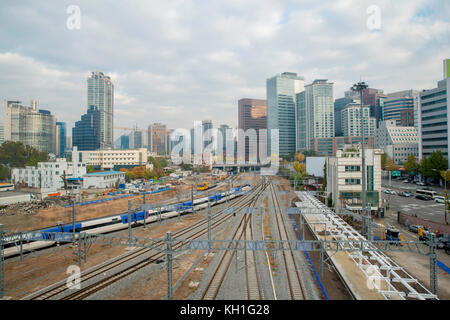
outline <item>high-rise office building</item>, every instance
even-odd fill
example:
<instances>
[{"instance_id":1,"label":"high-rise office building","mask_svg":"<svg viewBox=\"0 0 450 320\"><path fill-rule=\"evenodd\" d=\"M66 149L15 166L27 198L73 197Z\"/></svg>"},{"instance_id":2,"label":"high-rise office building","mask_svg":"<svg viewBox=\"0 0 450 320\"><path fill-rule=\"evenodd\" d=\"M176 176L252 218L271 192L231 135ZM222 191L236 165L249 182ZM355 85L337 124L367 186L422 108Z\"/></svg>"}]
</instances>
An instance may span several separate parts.
<instances>
[{"instance_id":1,"label":"high-rise office building","mask_svg":"<svg viewBox=\"0 0 450 320\"><path fill-rule=\"evenodd\" d=\"M449 72L450 64L450 59L444 60L444 79L438 82L437 88L422 91L419 95L419 150L420 158L427 157L434 151L440 150L443 155L448 159L448 163L450 168L450 157L448 157L448 152L450 145L449 133L450 113L448 109L450 105L450 76Z\"/></svg>"},{"instance_id":2,"label":"high-rise office building","mask_svg":"<svg viewBox=\"0 0 450 320\"><path fill-rule=\"evenodd\" d=\"M61 158L65 158L66 146L66 139L67 141L66 132L66 123L64 122L56 122L56 155Z\"/></svg>"},{"instance_id":3,"label":"high-rise office building","mask_svg":"<svg viewBox=\"0 0 450 320\"><path fill-rule=\"evenodd\" d=\"M405 90L401 91L392 93L386 95L386 99L384 100L383 115L383 121L390 120L395 120L397 125L400 126L401 124L401 114L403 111L413 109L413 120L416 124L410 124L418 128L418 102L419 92L415 90Z\"/></svg>"},{"instance_id":4,"label":"high-rise office building","mask_svg":"<svg viewBox=\"0 0 450 320\"><path fill-rule=\"evenodd\" d=\"M345 107L350 103L360 103L360 98L356 95L350 93L355 93L352 91L349 91L345 92L345 97L336 99L334 103L334 108L335 130L335 136L343 136L343 134L341 128L341 110Z\"/></svg>"},{"instance_id":5,"label":"high-rise office building","mask_svg":"<svg viewBox=\"0 0 450 320\"><path fill-rule=\"evenodd\" d=\"M104 72L94 71L87 80L87 98L88 106L96 106L100 114L100 144L102 148L107 147L113 147L113 124L114 102L114 87L110 77L103 74Z\"/></svg>"},{"instance_id":6,"label":"high-rise office building","mask_svg":"<svg viewBox=\"0 0 450 320\"><path fill-rule=\"evenodd\" d=\"M327 82L328 81L323 79L313 80L313 83L305 86L305 91L297 94L297 150L310 150L311 140L315 138L330 138L335 136L334 119L333 87L333 83Z\"/></svg>"},{"instance_id":7,"label":"high-rise office building","mask_svg":"<svg viewBox=\"0 0 450 320\"><path fill-rule=\"evenodd\" d=\"M97 106L89 106L87 113L81 117L81 120L76 122L74 127L72 129L72 145L77 147L79 151L88 151L97 150L101 148L100 141L100 113Z\"/></svg>"},{"instance_id":8,"label":"high-rise office building","mask_svg":"<svg viewBox=\"0 0 450 320\"><path fill-rule=\"evenodd\" d=\"M42 152L51 153L56 153L56 119L49 111L37 109L37 103L33 99L31 102L31 107L22 106L20 101L5 101L4 104L5 115L4 122L4 141L17 141L33 147Z\"/></svg>"},{"instance_id":9,"label":"high-rise office building","mask_svg":"<svg viewBox=\"0 0 450 320\"><path fill-rule=\"evenodd\" d=\"M244 158L244 162L255 161L261 162L263 159L260 159L260 146L262 147L260 136L260 130L267 129L267 109L266 100L256 99L249 99L245 98L238 101L238 129L242 129L244 132L248 132L248 136L242 138L244 141L238 141L238 144L244 143L244 147L245 153ZM250 145L255 145L256 159L249 159ZM267 139L268 138L264 137L263 149L264 153L264 158L267 153L266 147ZM254 130L254 136L251 131Z\"/></svg>"},{"instance_id":10,"label":"high-rise office building","mask_svg":"<svg viewBox=\"0 0 450 320\"><path fill-rule=\"evenodd\" d=\"M148 149L152 152L158 155L165 155L169 154L169 150L168 143L170 136L169 131L167 129L166 125L159 123L155 123L148 126Z\"/></svg>"},{"instance_id":11,"label":"high-rise office building","mask_svg":"<svg viewBox=\"0 0 450 320\"><path fill-rule=\"evenodd\" d=\"M377 128L379 122L383 120L383 100L386 96L384 94L382 89L369 88L365 88L362 93L362 103L369 106L370 110L370 116L376 118L376 122ZM354 94L358 95L359 100L359 93Z\"/></svg>"},{"instance_id":12,"label":"high-rise office building","mask_svg":"<svg viewBox=\"0 0 450 320\"><path fill-rule=\"evenodd\" d=\"M341 131L343 132L343 136L362 136L361 127L361 108L360 104L355 103L351 103L341 110ZM370 117L370 107L365 105L363 108L363 119L364 137L372 137L375 135L376 123L376 117Z\"/></svg>"},{"instance_id":13,"label":"high-rise office building","mask_svg":"<svg viewBox=\"0 0 450 320\"><path fill-rule=\"evenodd\" d=\"M202 120L202 127L203 143L203 147L205 148L209 146L213 141L213 131L212 133L213 125L212 120ZM211 148L213 148L213 146L208 147Z\"/></svg>"},{"instance_id":14,"label":"high-rise office building","mask_svg":"<svg viewBox=\"0 0 450 320\"><path fill-rule=\"evenodd\" d=\"M279 155L283 156L296 151L296 134L297 127L296 123L297 115L296 104L297 94L305 90L304 85L304 78L299 76L295 73L288 72L284 72L266 80L267 101L267 152L268 156L277 151L272 149L272 144L271 140L272 134L272 130L278 130L279 135L278 146Z\"/></svg>"},{"instance_id":15,"label":"high-rise office building","mask_svg":"<svg viewBox=\"0 0 450 320\"><path fill-rule=\"evenodd\" d=\"M122 135L120 138L120 149L129 149L130 147L130 137L126 135Z\"/></svg>"}]
</instances>

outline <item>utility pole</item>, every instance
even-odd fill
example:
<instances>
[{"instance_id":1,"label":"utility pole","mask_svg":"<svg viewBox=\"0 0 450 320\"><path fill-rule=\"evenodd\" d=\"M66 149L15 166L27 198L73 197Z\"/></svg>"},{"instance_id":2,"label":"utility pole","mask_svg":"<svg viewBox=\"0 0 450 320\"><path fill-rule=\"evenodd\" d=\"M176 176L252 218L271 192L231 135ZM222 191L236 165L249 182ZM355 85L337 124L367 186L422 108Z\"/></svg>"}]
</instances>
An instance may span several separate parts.
<instances>
[{"instance_id":1,"label":"utility pole","mask_svg":"<svg viewBox=\"0 0 450 320\"><path fill-rule=\"evenodd\" d=\"M351 87L351 90L355 92L359 92L360 96L360 119L361 141L361 148L362 170L362 189L361 198L362 202L361 204L362 212L362 216L366 216L366 178L365 155L365 149L364 142L365 144L364 129L364 123L363 100L363 90L369 86L364 82L359 82ZM362 227L362 231L363 235L366 235L366 230L365 219L362 219L363 222Z\"/></svg>"}]
</instances>

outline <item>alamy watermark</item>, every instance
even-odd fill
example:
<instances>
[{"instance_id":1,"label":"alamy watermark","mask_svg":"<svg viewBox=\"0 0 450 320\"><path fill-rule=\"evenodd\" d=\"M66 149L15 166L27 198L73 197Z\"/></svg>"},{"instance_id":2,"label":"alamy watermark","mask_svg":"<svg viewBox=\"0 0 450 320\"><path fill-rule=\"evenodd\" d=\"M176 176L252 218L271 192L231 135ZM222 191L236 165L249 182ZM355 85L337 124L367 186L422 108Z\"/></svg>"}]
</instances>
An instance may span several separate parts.
<instances>
[{"instance_id":1,"label":"alamy watermark","mask_svg":"<svg viewBox=\"0 0 450 320\"><path fill-rule=\"evenodd\" d=\"M375 5L371 5L366 9L366 13L369 15L366 21L366 25L368 29L372 31L377 30L381 30L381 10L379 6Z\"/></svg>"},{"instance_id":2,"label":"alamy watermark","mask_svg":"<svg viewBox=\"0 0 450 320\"><path fill-rule=\"evenodd\" d=\"M78 290L81 289L81 283L80 285L81 280L81 276L80 267L76 265L71 265L67 268L66 272L69 276L66 281L66 285L68 289L74 289Z\"/></svg>"},{"instance_id":3,"label":"alamy watermark","mask_svg":"<svg viewBox=\"0 0 450 320\"><path fill-rule=\"evenodd\" d=\"M66 21L66 25L69 30L80 29L81 27L81 11L79 6L75 5L69 5L66 10L66 13L70 15L67 19Z\"/></svg>"}]
</instances>

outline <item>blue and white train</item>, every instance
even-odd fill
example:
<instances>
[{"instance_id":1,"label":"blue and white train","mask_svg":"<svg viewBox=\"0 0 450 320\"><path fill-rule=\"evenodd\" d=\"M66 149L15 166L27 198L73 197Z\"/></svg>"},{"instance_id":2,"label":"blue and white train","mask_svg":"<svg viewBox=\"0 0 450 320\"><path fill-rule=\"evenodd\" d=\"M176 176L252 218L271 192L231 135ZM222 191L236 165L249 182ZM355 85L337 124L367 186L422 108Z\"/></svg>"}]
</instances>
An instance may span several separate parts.
<instances>
[{"instance_id":1,"label":"blue and white train","mask_svg":"<svg viewBox=\"0 0 450 320\"><path fill-rule=\"evenodd\" d=\"M22 251L25 252L49 247L57 243L54 239L55 233L73 233L73 224L66 224L49 228L31 231L22 233ZM128 213L116 215L79 222L75 223L75 238L81 231L90 234L97 234L108 233L128 228ZM174 217L179 213L184 214L192 212L192 201L185 201L187 202L166 205L158 209L144 210L135 212L130 215L130 219L134 226L143 224L145 219L145 224ZM229 191L218 193L209 197L210 206L213 206L241 196L250 190L250 185L244 185L246 186L233 188ZM8 236L3 239L4 253L5 258L14 256L20 254L20 237L18 233L13 236ZM196 211L208 207L208 197L203 197L194 200L194 207ZM61 242L71 241L69 239L61 239Z\"/></svg>"}]
</instances>

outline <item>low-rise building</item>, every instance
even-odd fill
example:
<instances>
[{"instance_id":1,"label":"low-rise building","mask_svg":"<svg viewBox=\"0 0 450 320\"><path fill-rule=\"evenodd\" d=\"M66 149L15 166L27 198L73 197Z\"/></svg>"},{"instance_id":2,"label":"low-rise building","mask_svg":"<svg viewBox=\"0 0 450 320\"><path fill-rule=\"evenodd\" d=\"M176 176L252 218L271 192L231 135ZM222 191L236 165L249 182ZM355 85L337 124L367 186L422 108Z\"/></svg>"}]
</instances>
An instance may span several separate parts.
<instances>
[{"instance_id":1,"label":"low-rise building","mask_svg":"<svg viewBox=\"0 0 450 320\"><path fill-rule=\"evenodd\" d=\"M147 161L147 148L141 148L139 149L132 149L116 150L108 149L104 150L86 151L81 151L81 160L88 165L101 168L101 169L114 170L118 170L121 168L132 168L136 166L142 166L146 165Z\"/></svg>"},{"instance_id":2,"label":"low-rise building","mask_svg":"<svg viewBox=\"0 0 450 320\"><path fill-rule=\"evenodd\" d=\"M335 157L327 157L326 163L327 171L327 186L326 188L328 195L332 200L333 206L337 209L362 210L362 165L361 150L360 146L353 146L344 150L338 150ZM366 183L366 202L368 206L370 205L372 212L379 210L382 204L381 199L381 156L384 152L379 149L365 149Z\"/></svg>"},{"instance_id":3,"label":"low-rise building","mask_svg":"<svg viewBox=\"0 0 450 320\"><path fill-rule=\"evenodd\" d=\"M397 164L403 164L407 159L409 155L413 154L416 158L419 156L418 143L418 134L415 127L405 126L397 126L396 120L381 121L378 129L376 130L375 143L375 148L383 149L386 154Z\"/></svg>"},{"instance_id":4,"label":"low-rise building","mask_svg":"<svg viewBox=\"0 0 450 320\"><path fill-rule=\"evenodd\" d=\"M67 179L81 178L86 172L86 164L79 161L79 152L75 146L72 153L73 162L67 162L65 158L58 158L53 162L38 162L37 167L29 166L25 168L13 168L11 171L12 180L14 184L19 183L28 185L29 187L53 190L61 189L64 188L64 177Z\"/></svg>"},{"instance_id":5,"label":"low-rise building","mask_svg":"<svg viewBox=\"0 0 450 320\"><path fill-rule=\"evenodd\" d=\"M105 171L101 172L97 172L85 174L83 177L83 189L92 188L109 188L114 187L118 184L125 182L125 173L118 171Z\"/></svg>"}]
</instances>

